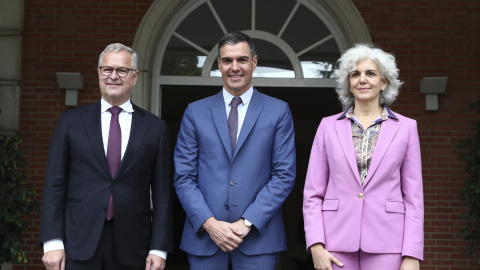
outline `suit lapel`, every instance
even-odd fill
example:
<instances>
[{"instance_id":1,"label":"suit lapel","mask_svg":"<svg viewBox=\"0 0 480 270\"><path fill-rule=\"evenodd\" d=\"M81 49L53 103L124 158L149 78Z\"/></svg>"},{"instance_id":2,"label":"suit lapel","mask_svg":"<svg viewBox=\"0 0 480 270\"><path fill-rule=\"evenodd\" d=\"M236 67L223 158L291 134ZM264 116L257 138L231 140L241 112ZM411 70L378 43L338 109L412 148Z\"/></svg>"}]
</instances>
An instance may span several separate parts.
<instances>
[{"instance_id":1,"label":"suit lapel","mask_svg":"<svg viewBox=\"0 0 480 270\"><path fill-rule=\"evenodd\" d=\"M343 150L345 156L352 171L357 179L358 182L361 186L361 181L356 160L356 155L353 143L352 135L351 120L347 118L343 118L335 121L335 127L340 144Z\"/></svg>"},{"instance_id":2,"label":"suit lapel","mask_svg":"<svg viewBox=\"0 0 480 270\"><path fill-rule=\"evenodd\" d=\"M214 122L218 133L224 146L227 153L231 160L233 155L232 148L232 144L230 138L227 119L226 113L225 104L222 91L220 91L216 96L215 94L214 100L211 106L211 110Z\"/></svg>"},{"instance_id":3,"label":"suit lapel","mask_svg":"<svg viewBox=\"0 0 480 270\"><path fill-rule=\"evenodd\" d=\"M137 106L132 103L132 106L134 110L132 114L132 120L130 134L128 144L119 167L116 174L115 179L127 168L128 164L130 164L138 149L141 144L143 137L147 133L148 123L145 119L145 113Z\"/></svg>"},{"instance_id":4,"label":"suit lapel","mask_svg":"<svg viewBox=\"0 0 480 270\"><path fill-rule=\"evenodd\" d=\"M103 147L102 131L100 106L100 102L96 102L90 106L84 107L85 112L82 115L83 124L85 128L87 134L87 138L98 161L100 165L104 170L110 179L111 177L110 172L108 166L107 160L105 154L104 145Z\"/></svg>"},{"instance_id":5,"label":"suit lapel","mask_svg":"<svg viewBox=\"0 0 480 270\"><path fill-rule=\"evenodd\" d=\"M383 121L377 142L373 154L371 163L369 167L367 175L364 182L364 187L372 177L377 169L386 152L393 140L395 135L397 132L401 124L398 120L394 120L390 118L384 121Z\"/></svg>"},{"instance_id":6,"label":"suit lapel","mask_svg":"<svg viewBox=\"0 0 480 270\"><path fill-rule=\"evenodd\" d=\"M241 148L249 135L259 116L263 108L261 97L258 91L255 88L249 105L247 109L246 115L238 138L236 147L234 155L235 156Z\"/></svg>"}]
</instances>

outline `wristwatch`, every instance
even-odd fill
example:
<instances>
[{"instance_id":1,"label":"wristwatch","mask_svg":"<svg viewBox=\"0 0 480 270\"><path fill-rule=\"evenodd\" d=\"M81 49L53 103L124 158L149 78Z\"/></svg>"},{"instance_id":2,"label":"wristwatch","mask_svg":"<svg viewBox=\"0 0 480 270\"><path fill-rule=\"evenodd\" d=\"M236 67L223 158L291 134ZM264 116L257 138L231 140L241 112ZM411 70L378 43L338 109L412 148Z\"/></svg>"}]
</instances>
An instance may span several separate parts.
<instances>
[{"instance_id":1,"label":"wristwatch","mask_svg":"<svg viewBox=\"0 0 480 270\"><path fill-rule=\"evenodd\" d=\"M250 227L252 226L252 223L248 221L248 220L243 218L245 226Z\"/></svg>"}]
</instances>

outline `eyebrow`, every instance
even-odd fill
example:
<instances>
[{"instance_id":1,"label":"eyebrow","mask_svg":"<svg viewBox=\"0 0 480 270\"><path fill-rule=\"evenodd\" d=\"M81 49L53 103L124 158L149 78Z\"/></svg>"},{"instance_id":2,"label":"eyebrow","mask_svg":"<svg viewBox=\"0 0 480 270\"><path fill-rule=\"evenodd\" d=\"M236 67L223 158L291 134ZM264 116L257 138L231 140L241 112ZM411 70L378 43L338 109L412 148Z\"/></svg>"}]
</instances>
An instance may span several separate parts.
<instances>
[{"instance_id":1,"label":"eyebrow","mask_svg":"<svg viewBox=\"0 0 480 270\"><path fill-rule=\"evenodd\" d=\"M105 68L120 69L124 69L137 70L132 67L133 68L131 68L123 66L117 67L110 66L106 65L102 66L99 66Z\"/></svg>"},{"instance_id":2,"label":"eyebrow","mask_svg":"<svg viewBox=\"0 0 480 270\"><path fill-rule=\"evenodd\" d=\"M235 59L250 59L250 57L246 55L242 55L244 56L240 56ZM233 57L221 57L220 60L228 60L233 59Z\"/></svg>"},{"instance_id":3,"label":"eyebrow","mask_svg":"<svg viewBox=\"0 0 480 270\"><path fill-rule=\"evenodd\" d=\"M376 73L380 71L375 70L367 70L364 72L375 72ZM356 69L351 72L352 73L356 72L360 72L360 71Z\"/></svg>"}]
</instances>

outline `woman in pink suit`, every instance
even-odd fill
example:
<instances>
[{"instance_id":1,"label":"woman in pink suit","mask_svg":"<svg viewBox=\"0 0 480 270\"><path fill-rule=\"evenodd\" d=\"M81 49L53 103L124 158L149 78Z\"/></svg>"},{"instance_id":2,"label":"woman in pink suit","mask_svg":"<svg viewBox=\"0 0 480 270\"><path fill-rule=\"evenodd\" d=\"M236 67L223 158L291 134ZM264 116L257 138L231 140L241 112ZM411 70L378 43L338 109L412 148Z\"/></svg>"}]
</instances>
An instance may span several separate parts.
<instances>
[{"instance_id":1,"label":"woman in pink suit","mask_svg":"<svg viewBox=\"0 0 480 270\"><path fill-rule=\"evenodd\" d=\"M419 261L423 259L423 233L424 213L420 147L416 121L391 111L388 106L395 100L402 82L398 80L398 72L394 56L370 45L360 44L346 51L339 60L339 68L335 72L339 99L345 106L350 106L345 112L325 118L321 121L313 143L305 184L303 208L307 248L312 254L315 269L374 270L406 270L419 269Z\"/></svg>"}]
</instances>

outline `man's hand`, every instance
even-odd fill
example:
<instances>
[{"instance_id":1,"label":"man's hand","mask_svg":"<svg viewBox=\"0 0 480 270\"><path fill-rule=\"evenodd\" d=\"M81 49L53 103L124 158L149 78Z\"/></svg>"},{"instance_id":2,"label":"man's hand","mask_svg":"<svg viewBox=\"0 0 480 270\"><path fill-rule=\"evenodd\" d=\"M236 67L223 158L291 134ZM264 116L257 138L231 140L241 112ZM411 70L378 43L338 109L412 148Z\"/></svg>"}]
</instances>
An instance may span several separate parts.
<instances>
[{"instance_id":1,"label":"man's hand","mask_svg":"<svg viewBox=\"0 0 480 270\"><path fill-rule=\"evenodd\" d=\"M246 237L251 230L252 228L248 226L246 226L243 219L239 219L239 220L231 224L230 227L234 234L243 239L245 237Z\"/></svg>"},{"instance_id":2,"label":"man's hand","mask_svg":"<svg viewBox=\"0 0 480 270\"><path fill-rule=\"evenodd\" d=\"M149 254L146 259L146 263L145 270L164 270L166 266L166 261L161 257L153 254Z\"/></svg>"},{"instance_id":3,"label":"man's hand","mask_svg":"<svg viewBox=\"0 0 480 270\"><path fill-rule=\"evenodd\" d=\"M343 263L341 262L327 251L326 249L325 251L323 244L319 243L318 243L311 246L310 249L312 256L314 267L317 270L333 270L332 265L331 267L332 262L338 265L339 266L343 266Z\"/></svg>"},{"instance_id":4,"label":"man's hand","mask_svg":"<svg viewBox=\"0 0 480 270\"><path fill-rule=\"evenodd\" d=\"M65 270L65 251L62 249L58 250L55 250L47 252L43 255L42 261L45 266L47 270Z\"/></svg>"},{"instance_id":5,"label":"man's hand","mask_svg":"<svg viewBox=\"0 0 480 270\"><path fill-rule=\"evenodd\" d=\"M419 270L420 268L419 264L419 260L415 258L406 256L403 260L401 266L400 270Z\"/></svg>"},{"instance_id":6,"label":"man's hand","mask_svg":"<svg viewBox=\"0 0 480 270\"><path fill-rule=\"evenodd\" d=\"M231 228L231 224L226 222L216 220L214 217L210 217L203 225L204 228L210 236L210 237L224 252L228 252L233 250L237 248L238 246L243 240L233 232Z\"/></svg>"}]
</instances>

